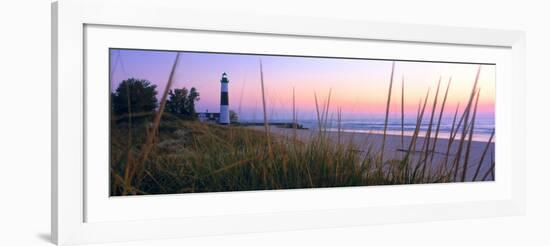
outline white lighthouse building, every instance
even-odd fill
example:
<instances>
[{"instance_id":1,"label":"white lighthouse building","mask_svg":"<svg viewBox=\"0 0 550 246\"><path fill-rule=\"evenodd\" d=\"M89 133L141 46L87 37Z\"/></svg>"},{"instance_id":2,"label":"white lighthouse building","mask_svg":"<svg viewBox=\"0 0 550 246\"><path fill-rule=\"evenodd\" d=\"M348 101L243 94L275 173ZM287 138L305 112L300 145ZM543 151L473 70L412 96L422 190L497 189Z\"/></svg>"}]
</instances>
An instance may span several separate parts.
<instances>
[{"instance_id":1,"label":"white lighthouse building","mask_svg":"<svg viewBox=\"0 0 550 246\"><path fill-rule=\"evenodd\" d=\"M229 82L227 78L227 74L225 72L222 74L221 83L221 94L220 107L219 124L229 124L230 122L229 108L228 91L228 84Z\"/></svg>"}]
</instances>

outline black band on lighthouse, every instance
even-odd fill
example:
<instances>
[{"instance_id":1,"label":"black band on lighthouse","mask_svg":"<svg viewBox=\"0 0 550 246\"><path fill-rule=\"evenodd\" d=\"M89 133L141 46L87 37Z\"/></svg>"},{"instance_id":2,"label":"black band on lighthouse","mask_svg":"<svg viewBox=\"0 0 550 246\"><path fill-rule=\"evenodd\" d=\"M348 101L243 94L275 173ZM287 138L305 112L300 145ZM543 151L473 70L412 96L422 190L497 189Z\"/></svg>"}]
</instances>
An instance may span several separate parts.
<instances>
[{"instance_id":1,"label":"black band on lighthouse","mask_svg":"<svg viewBox=\"0 0 550 246\"><path fill-rule=\"evenodd\" d=\"M220 105L228 105L228 92L221 92L221 101Z\"/></svg>"}]
</instances>

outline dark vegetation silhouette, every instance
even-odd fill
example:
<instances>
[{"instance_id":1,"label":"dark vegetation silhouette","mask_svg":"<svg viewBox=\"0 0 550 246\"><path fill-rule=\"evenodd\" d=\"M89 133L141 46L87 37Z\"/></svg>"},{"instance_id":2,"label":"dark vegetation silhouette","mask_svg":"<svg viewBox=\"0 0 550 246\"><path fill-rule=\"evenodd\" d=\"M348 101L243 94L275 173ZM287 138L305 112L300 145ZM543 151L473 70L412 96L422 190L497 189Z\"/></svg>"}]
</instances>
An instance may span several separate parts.
<instances>
[{"instance_id":1,"label":"dark vegetation silhouette","mask_svg":"<svg viewBox=\"0 0 550 246\"><path fill-rule=\"evenodd\" d=\"M169 90L169 97L166 103L166 111L181 118L188 119L196 119L197 117L195 107L196 102L200 100L200 95L198 91L193 87L189 90L184 87L180 89Z\"/></svg>"},{"instance_id":2,"label":"dark vegetation silhouette","mask_svg":"<svg viewBox=\"0 0 550 246\"><path fill-rule=\"evenodd\" d=\"M149 81L144 79L129 78L122 81L114 92L111 93L111 108L118 121L124 120L129 117L132 117L134 121L141 119L150 119L159 105L157 97L157 86L153 84ZM189 90L184 87L179 89L169 90L168 97L166 104L166 113L184 119L194 120L198 118L195 107L196 102L200 100L200 93L193 87Z\"/></svg>"},{"instance_id":3,"label":"dark vegetation silhouette","mask_svg":"<svg viewBox=\"0 0 550 246\"><path fill-rule=\"evenodd\" d=\"M146 116L150 116L158 106L157 93L156 86L149 81L144 79L128 78L120 83L115 92L111 93L112 101L112 109L114 114L120 119L132 116L139 118Z\"/></svg>"}]
</instances>

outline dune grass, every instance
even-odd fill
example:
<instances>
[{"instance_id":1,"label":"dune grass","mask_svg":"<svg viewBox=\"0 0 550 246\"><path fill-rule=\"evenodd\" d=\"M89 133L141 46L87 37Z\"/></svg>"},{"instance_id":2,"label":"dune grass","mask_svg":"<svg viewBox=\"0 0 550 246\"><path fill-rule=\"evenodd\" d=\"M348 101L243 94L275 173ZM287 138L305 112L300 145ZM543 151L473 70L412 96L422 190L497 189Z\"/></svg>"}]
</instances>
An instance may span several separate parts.
<instances>
[{"instance_id":1,"label":"dune grass","mask_svg":"<svg viewBox=\"0 0 550 246\"><path fill-rule=\"evenodd\" d=\"M393 159L384 158L386 135L384 131L381 149L369 148L365 151L358 151L357 143L351 140L343 140L341 126L342 112L336 108L338 127L336 142L327 134L329 121L331 90L321 107L316 93L314 94L319 132L314 133L307 141L298 140L295 128L291 137L272 134L269 128L265 100L263 68L260 60L264 122L264 131L237 125L218 125L180 119L163 111L167 90L162 96L159 109L151 116L152 122L146 121L132 122L132 112L123 120L114 121L111 125L110 180L111 195L132 195L259 190L309 188L429 183L466 181L466 170L470 167L475 168L475 175L471 181L486 180L494 176L494 160L491 159L492 167L481 176L480 169L485 156L493 153L488 151L493 135L488 142L479 161L470 164L469 158L479 93L477 86L478 73L468 103L458 121L458 105L454 118L446 155L444 159L434 159L436 141L450 84L450 80L442 104L437 111L439 85L432 103L426 136L421 136L420 132L429 98L429 89L419 106L415 130L408 143L404 143L403 130L401 136L404 154ZM393 79L393 64L388 96L384 130L387 126ZM424 139L420 157L412 157L420 138ZM404 79L402 79L401 114L403 128L404 100ZM294 129L297 123L293 94L293 115ZM177 56L168 83L168 89L178 60ZM432 126L436 131L431 145L430 141ZM459 146L456 153L451 153L451 145ZM434 116L439 111L439 117Z\"/></svg>"}]
</instances>

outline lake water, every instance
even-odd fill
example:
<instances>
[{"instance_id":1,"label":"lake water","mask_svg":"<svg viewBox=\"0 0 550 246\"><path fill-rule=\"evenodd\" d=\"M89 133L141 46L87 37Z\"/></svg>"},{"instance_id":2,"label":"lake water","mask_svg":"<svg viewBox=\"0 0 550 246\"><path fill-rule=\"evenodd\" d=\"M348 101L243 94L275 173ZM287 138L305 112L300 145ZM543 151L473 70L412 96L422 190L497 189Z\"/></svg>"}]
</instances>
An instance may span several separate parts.
<instances>
[{"instance_id":1,"label":"lake water","mask_svg":"<svg viewBox=\"0 0 550 246\"><path fill-rule=\"evenodd\" d=\"M378 118L360 119L342 119L341 124L342 131L347 132L380 133L383 133L384 127L384 117L376 117ZM473 140L478 141L488 141L495 126L494 117L490 116L486 117L477 117L475 123ZM439 131L438 138L448 139L449 138L452 127L453 118L448 118L444 117L441 122ZM400 118L390 118L388 121L386 133L393 135L401 135L402 127ZM405 136L412 136L416 127L416 119L410 118L406 118L404 121L403 132ZM318 121L315 119L302 119L297 122L307 128L314 129L318 128ZM420 136L425 136L429 126L429 118L425 118L420 127ZM329 131L338 131L338 123L335 119L327 122L327 127ZM274 119L269 122L278 123L291 123L293 119ZM434 118L432 129L431 137L434 137L437 125L437 118ZM461 127L457 134L457 138L460 138L463 125ZM262 121L244 121L249 123L253 122L257 123ZM493 136L493 142L495 140Z\"/></svg>"}]
</instances>

